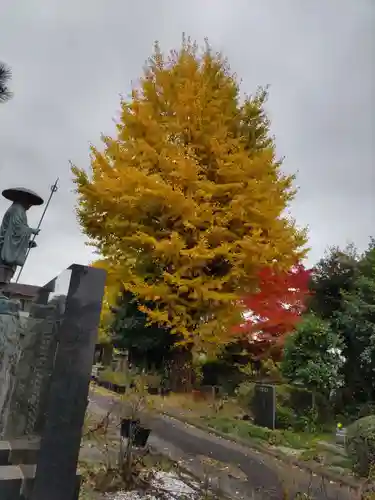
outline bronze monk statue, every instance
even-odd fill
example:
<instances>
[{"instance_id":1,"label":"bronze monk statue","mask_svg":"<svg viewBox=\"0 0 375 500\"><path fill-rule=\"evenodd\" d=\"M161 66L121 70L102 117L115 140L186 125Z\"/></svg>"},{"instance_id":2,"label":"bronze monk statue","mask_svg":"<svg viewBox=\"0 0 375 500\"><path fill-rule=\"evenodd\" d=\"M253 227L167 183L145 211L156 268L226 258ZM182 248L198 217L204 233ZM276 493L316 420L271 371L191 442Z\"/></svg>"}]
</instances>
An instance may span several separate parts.
<instances>
[{"instance_id":1,"label":"bronze monk statue","mask_svg":"<svg viewBox=\"0 0 375 500\"><path fill-rule=\"evenodd\" d=\"M29 248L37 246L31 241L33 236L38 234L39 230L29 227L26 213L31 206L44 204L43 199L35 193L25 188L5 189L2 194L7 199L13 202L4 215L0 230L0 285L9 283L15 273L17 266L22 266L24 265Z\"/></svg>"}]
</instances>

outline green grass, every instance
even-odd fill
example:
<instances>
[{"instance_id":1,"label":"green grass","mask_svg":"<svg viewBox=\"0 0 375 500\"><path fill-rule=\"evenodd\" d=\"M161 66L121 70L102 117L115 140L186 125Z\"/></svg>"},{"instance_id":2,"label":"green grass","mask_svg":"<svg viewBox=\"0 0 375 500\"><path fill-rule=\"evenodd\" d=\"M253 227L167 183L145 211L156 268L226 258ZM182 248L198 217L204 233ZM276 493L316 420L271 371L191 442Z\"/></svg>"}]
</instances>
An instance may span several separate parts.
<instances>
[{"instance_id":1,"label":"green grass","mask_svg":"<svg viewBox=\"0 0 375 500\"><path fill-rule=\"evenodd\" d=\"M215 417L202 417L206 425L221 432L235 437L239 437L250 442L257 442L269 445L289 447L295 449L304 449L315 448L317 441L330 439L332 436L325 434L313 434L305 432L297 432L290 430L273 430L257 426L247 421L233 419L221 416Z\"/></svg>"}]
</instances>

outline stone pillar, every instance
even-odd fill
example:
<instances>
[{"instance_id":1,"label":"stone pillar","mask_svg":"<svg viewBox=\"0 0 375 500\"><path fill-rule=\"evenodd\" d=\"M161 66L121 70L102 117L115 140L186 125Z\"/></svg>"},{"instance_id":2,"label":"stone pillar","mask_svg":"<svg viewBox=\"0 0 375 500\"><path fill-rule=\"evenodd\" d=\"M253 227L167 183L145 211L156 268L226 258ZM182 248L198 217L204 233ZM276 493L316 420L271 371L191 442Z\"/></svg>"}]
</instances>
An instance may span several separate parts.
<instances>
[{"instance_id":1,"label":"stone pillar","mask_svg":"<svg viewBox=\"0 0 375 500\"><path fill-rule=\"evenodd\" d=\"M49 304L56 303L59 293L64 297L60 311L61 316L56 334L58 338L58 347L54 361L53 370L45 403L46 417L41 434L41 442L31 500L67 500L73 498L77 489L76 471L81 442L82 428L87 405L93 358L99 322L106 275L103 270L83 266L73 265L70 269L70 277L61 277L60 292L55 288L55 298L49 298Z\"/></svg>"},{"instance_id":2,"label":"stone pillar","mask_svg":"<svg viewBox=\"0 0 375 500\"><path fill-rule=\"evenodd\" d=\"M0 300L0 439L5 436L8 423L11 416L11 404L16 384L16 375L21 349L21 345L24 328L24 321L19 315L19 303L15 301L10 300L1 295Z\"/></svg>"},{"instance_id":3,"label":"stone pillar","mask_svg":"<svg viewBox=\"0 0 375 500\"><path fill-rule=\"evenodd\" d=\"M37 435L41 430L44 411L43 406L52 372L57 339L55 334L57 326L54 320L54 307L39 305L33 305L31 315L25 319L25 326L27 333L22 340L21 349L16 374L16 381L10 405L10 416L3 437L10 438L28 435Z\"/></svg>"}]
</instances>

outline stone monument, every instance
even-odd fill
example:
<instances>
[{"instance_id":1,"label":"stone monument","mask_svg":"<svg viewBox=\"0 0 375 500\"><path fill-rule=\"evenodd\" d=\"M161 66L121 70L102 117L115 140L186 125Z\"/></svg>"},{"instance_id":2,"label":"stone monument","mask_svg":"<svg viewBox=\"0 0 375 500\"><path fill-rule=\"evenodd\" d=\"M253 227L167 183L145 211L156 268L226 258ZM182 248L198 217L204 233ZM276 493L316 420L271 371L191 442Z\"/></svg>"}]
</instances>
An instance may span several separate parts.
<instances>
[{"instance_id":1,"label":"stone monument","mask_svg":"<svg viewBox=\"0 0 375 500\"><path fill-rule=\"evenodd\" d=\"M42 205L44 202L42 198L32 191L24 188L11 188L3 191L3 196L7 199L13 202L4 215L0 229L0 288L4 289L5 285L9 283L15 273L17 266L23 266L25 262L29 248L36 246L35 242L31 240L33 236L38 234L39 230L28 227L27 212L33 205Z\"/></svg>"},{"instance_id":2,"label":"stone monument","mask_svg":"<svg viewBox=\"0 0 375 500\"><path fill-rule=\"evenodd\" d=\"M274 385L255 383L254 396L252 402L252 411L254 418L254 423L259 426L271 429L275 429L276 421L276 389Z\"/></svg>"},{"instance_id":3,"label":"stone monument","mask_svg":"<svg viewBox=\"0 0 375 500\"><path fill-rule=\"evenodd\" d=\"M2 335L0 356L5 352L8 369L2 373L8 389L0 400L0 500L78 500L79 486L77 467L83 423L86 410L88 393L106 276L104 270L73 264L71 267L40 289L27 317L20 317L17 312L9 309L6 315L13 337Z\"/></svg>"},{"instance_id":4,"label":"stone monument","mask_svg":"<svg viewBox=\"0 0 375 500\"><path fill-rule=\"evenodd\" d=\"M33 192L22 188L4 190L3 195L13 203L4 216L0 230L0 500L78 500L79 490L79 477L76 472L86 406L106 276L104 271L86 266L74 265L39 290L28 315L20 315L20 304L12 298L9 284L18 266L24 265L29 249L33 247L33 237L38 231L28 226L26 212L32 205L41 205L43 200Z\"/></svg>"},{"instance_id":5,"label":"stone monument","mask_svg":"<svg viewBox=\"0 0 375 500\"><path fill-rule=\"evenodd\" d=\"M0 439L5 430L9 415L10 408L9 404L13 393L16 381L16 376L15 372L21 351L21 345L23 326L23 320L19 314L19 303L3 295L18 266L24 265L29 248L36 246L31 237L39 231L28 226L26 213L31 206L43 204L43 199L35 193L24 188L13 188L2 191L3 196L13 202L4 215L0 228Z\"/></svg>"}]
</instances>

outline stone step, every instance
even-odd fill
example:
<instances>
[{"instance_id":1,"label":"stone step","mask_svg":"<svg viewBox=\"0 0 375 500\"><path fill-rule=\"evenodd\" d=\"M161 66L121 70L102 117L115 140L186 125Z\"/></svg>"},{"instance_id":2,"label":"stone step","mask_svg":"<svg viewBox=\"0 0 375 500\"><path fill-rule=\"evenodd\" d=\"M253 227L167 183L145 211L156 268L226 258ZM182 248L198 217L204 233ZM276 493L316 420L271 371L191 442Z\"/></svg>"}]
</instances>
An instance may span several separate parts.
<instances>
[{"instance_id":1,"label":"stone step","mask_svg":"<svg viewBox=\"0 0 375 500\"><path fill-rule=\"evenodd\" d=\"M37 455L40 445L40 439L36 438L22 438L6 441L0 441L0 466L13 465L18 465L22 464L27 465L31 465L37 463Z\"/></svg>"},{"instance_id":2,"label":"stone step","mask_svg":"<svg viewBox=\"0 0 375 500\"><path fill-rule=\"evenodd\" d=\"M36 465L26 465L20 466L11 465L9 466L0 466L0 496L1 500L25 500L30 498L32 484L35 474Z\"/></svg>"},{"instance_id":3,"label":"stone step","mask_svg":"<svg viewBox=\"0 0 375 500\"><path fill-rule=\"evenodd\" d=\"M6 466L0 466L0 500L31 500L33 483L35 477L36 467L35 465L10 465ZM81 483L81 475L77 473L76 480L76 488L72 500L78 500Z\"/></svg>"}]
</instances>

